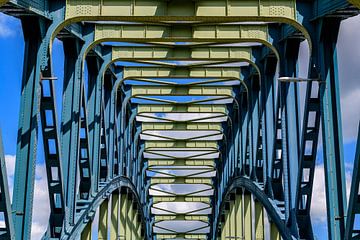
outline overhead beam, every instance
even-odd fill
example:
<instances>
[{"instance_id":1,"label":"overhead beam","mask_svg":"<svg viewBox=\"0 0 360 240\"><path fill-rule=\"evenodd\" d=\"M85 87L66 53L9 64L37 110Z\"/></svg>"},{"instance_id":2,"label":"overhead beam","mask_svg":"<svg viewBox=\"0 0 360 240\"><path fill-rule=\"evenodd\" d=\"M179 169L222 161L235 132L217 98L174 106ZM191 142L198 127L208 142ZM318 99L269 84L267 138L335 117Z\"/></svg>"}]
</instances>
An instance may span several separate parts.
<instances>
[{"instance_id":1,"label":"overhead beam","mask_svg":"<svg viewBox=\"0 0 360 240\"><path fill-rule=\"evenodd\" d=\"M147 1L139 2L132 0L123 0L120 4L116 5L110 0L94 0L84 8L84 3L80 0L67 0L66 5L66 19L76 18L82 21L90 19L99 20L99 17L107 17L115 20L133 20L135 16L141 21L151 21L153 16L156 21L169 21L179 19L185 21L199 20L202 21L225 21L224 17L241 17L248 21L252 21L255 19L277 18L292 20L296 20L296 1L294 0L275 2L264 0L249 0L245 2L232 0L227 1L223 0L212 1L200 0L195 2L191 1L171 1L155 0ZM208 17L214 17L214 19L208 19Z\"/></svg>"},{"instance_id":2,"label":"overhead beam","mask_svg":"<svg viewBox=\"0 0 360 240\"><path fill-rule=\"evenodd\" d=\"M201 60L220 60L224 61L229 60L240 60L245 59L249 61L253 60L251 47L198 47L194 48L184 47L167 48L163 47L112 47L112 60L120 59L124 61L137 60L176 60L180 61Z\"/></svg>"}]
</instances>

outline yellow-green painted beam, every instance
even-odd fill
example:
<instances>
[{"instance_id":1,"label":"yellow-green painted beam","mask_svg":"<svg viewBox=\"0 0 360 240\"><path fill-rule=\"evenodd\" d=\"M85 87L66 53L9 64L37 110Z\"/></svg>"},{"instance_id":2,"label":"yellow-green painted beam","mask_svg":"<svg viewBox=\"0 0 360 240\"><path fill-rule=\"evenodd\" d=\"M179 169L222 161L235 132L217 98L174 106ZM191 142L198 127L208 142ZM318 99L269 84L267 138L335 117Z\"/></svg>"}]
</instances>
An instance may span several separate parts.
<instances>
[{"instance_id":1,"label":"yellow-green painted beam","mask_svg":"<svg viewBox=\"0 0 360 240\"><path fill-rule=\"evenodd\" d=\"M100 206L99 211L99 216L98 235L98 239L101 240L106 240L108 236L108 206L109 200L107 199L105 199Z\"/></svg>"},{"instance_id":2,"label":"yellow-green painted beam","mask_svg":"<svg viewBox=\"0 0 360 240\"><path fill-rule=\"evenodd\" d=\"M183 47L172 48L158 47L112 47L112 60L116 60L120 59L124 61L139 60L173 60L180 61L201 60L206 61L213 60L222 61L231 60L235 60L239 61L242 60L253 61L252 52L252 47L197 47L193 48Z\"/></svg>"},{"instance_id":3,"label":"yellow-green painted beam","mask_svg":"<svg viewBox=\"0 0 360 240\"><path fill-rule=\"evenodd\" d=\"M229 233L231 237L231 239L235 239L233 238L236 237L236 220L237 222L236 214L236 210L235 201L231 201L230 204L229 219L230 231Z\"/></svg>"},{"instance_id":4,"label":"yellow-green painted beam","mask_svg":"<svg viewBox=\"0 0 360 240\"><path fill-rule=\"evenodd\" d=\"M358 0L348 0L350 3L359 8L360 8L360 1Z\"/></svg>"},{"instance_id":5,"label":"yellow-green painted beam","mask_svg":"<svg viewBox=\"0 0 360 240\"><path fill-rule=\"evenodd\" d=\"M169 123L151 123L143 122L142 125L142 131L151 130L187 130L191 131L206 130L212 130L223 131L223 129L221 123L185 123L181 122Z\"/></svg>"},{"instance_id":6,"label":"yellow-green painted beam","mask_svg":"<svg viewBox=\"0 0 360 240\"><path fill-rule=\"evenodd\" d=\"M206 240L207 238L208 237L204 234L157 234L156 237L157 237L156 239L160 240L177 239L191 239L202 240Z\"/></svg>"},{"instance_id":7,"label":"yellow-green painted beam","mask_svg":"<svg viewBox=\"0 0 360 240\"><path fill-rule=\"evenodd\" d=\"M9 1L7 0L0 0L0 7L4 5Z\"/></svg>"},{"instance_id":8,"label":"yellow-green painted beam","mask_svg":"<svg viewBox=\"0 0 360 240\"><path fill-rule=\"evenodd\" d=\"M81 240L92 240L92 221L89 221L86 225L84 229L81 234Z\"/></svg>"},{"instance_id":9,"label":"yellow-green painted beam","mask_svg":"<svg viewBox=\"0 0 360 240\"><path fill-rule=\"evenodd\" d=\"M216 77L233 78L239 80L240 78L240 67L201 67L187 68L179 67L175 68L171 67L172 68L166 67L124 67L123 75L124 79L143 78L141 77L154 78L159 78L163 77L168 78L205 78L209 77L216 78ZM138 88L142 86L140 86L133 86Z\"/></svg>"},{"instance_id":10,"label":"yellow-green painted beam","mask_svg":"<svg viewBox=\"0 0 360 240\"><path fill-rule=\"evenodd\" d=\"M200 148L198 149L204 148L208 148L217 149L219 144L215 141L165 141L145 141L145 149L167 148Z\"/></svg>"},{"instance_id":11,"label":"yellow-green painted beam","mask_svg":"<svg viewBox=\"0 0 360 240\"><path fill-rule=\"evenodd\" d=\"M131 215L127 217L131 218L131 239L134 240L138 240L137 236L136 238L137 230L136 226L137 222L137 217L136 219L137 214L135 208L134 210L134 205L132 205L131 208Z\"/></svg>"},{"instance_id":12,"label":"yellow-green painted beam","mask_svg":"<svg viewBox=\"0 0 360 240\"><path fill-rule=\"evenodd\" d=\"M246 193L243 195L244 211L244 234L245 240L252 240L252 230L253 226L252 219L252 202L251 195Z\"/></svg>"},{"instance_id":13,"label":"yellow-green painted beam","mask_svg":"<svg viewBox=\"0 0 360 240\"><path fill-rule=\"evenodd\" d=\"M273 240L281 240L281 236L277 228L275 223L271 222L270 223L270 236L271 234L270 239Z\"/></svg>"},{"instance_id":14,"label":"yellow-green painted beam","mask_svg":"<svg viewBox=\"0 0 360 240\"><path fill-rule=\"evenodd\" d=\"M149 167L156 166L180 166L204 166L215 167L215 163L214 160L208 160L198 159L194 160L188 159L178 159L174 160L148 160L148 165Z\"/></svg>"},{"instance_id":15,"label":"yellow-green painted beam","mask_svg":"<svg viewBox=\"0 0 360 240\"><path fill-rule=\"evenodd\" d=\"M224 86L207 86L185 87L180 87L158 86L140 86L136 85L131 88L132 92L132 96L145 95L167 95L171 96L176 95L198 95L203 96L201 95L208 96L232 96L233 92L232 87Z\"/></svg>"},{"instance_id":16,"label":"yellow-green painted beam","mask_svg":"<svg viewBox=\"0 0 360 240\"><path fill-rule=\"evenodd\" d=\"M230 215L229 211L228 211L225 217L224 232L226 233L224 234L225 236L224 240L229 239L230 239Z\"/></svg>"},{"instance_id":17,"label":"yellow-green painted beam","mask_svg":"<svg viewBox=\"0 0 360 240\"><path fill-rule=\"evenodd\" d=\"M112 194L111 198L112 198L111 203L111 207L110 226L110 239L118 239L119 234L120 220L120 194L117 192L116 192Z\"/></svg>"},{"instance_id":18,"label":"yellow-green painted beam","mask_svg":"<svg viewBox=\"0 0 360 240\"><path fill-rule=\"evenodd\" d=\"M269 42L268 25L258 25L254 24L250 25L224 25L182 26L172 25L174 26L148 25L122 25L100 24L95 24L95 34L94 43L105 40L127 41L131 40L139 42L177 42L181 41L192 42L244 42L255 41L263 43L271 47Z\"/></svg>"},{"instance_id":19,"label":"yellow-green painted beam","mask_svg":"<svg viewBox=\"0 0 360 240\"><path fill-rule=\"evenodd\" d=\"M236 219L236 234L235 232L236 237L239 237L239 239L243 239L243 204L242 195L236 195L235 203Z\"/></svg>"},{"instance_id":20,"label":"yellow-green painted beam","mask_svg":"<svg viewBox=\"0 0 360 240\"><path fill-rule=\"evenodd\" d=\"M127 196L126 199L126 207L127 211L126 220L126 229L125 234L126 238L124 239L128 240L132 240L132 219L133 211L132 202L129 198L129 196Z\"/></svg>"},{"instance_id":21,"label":"yellow-green painted beam","mask_svg":"<svg viewBox=\"0 0 360 240\"><path fill-rule=\"evenodd\" d=\"M190 215L182 214L178 214L176 215L155 215L155 222L158 223L162 221L201 221L207 223L209 219L207 215Z\"/></svg>"},{"instance_id":22,"label":"yellow-green painted beam","mask_svg":"<svg viewBox=\"0 0 360 240\"><path fill-rule=\"evenodd\" d=\"M147 105L139 104L137 109L138 113L138 114L143 113L160 113L158 112L165 113L220 113L227 114L228 112L226 105L168 105L154 105Z\"/></svg>"},{"instance_id":23,"label":"yellow-green painted beam","mask_svg":"<svg viewBox=\"0 0 360 240\"><path fill-rule=\"evenodd\" d=\"M121 240L126 240L126 231L127 219L126 221L128 214L127 199L127 195L125 194L121 194L120 209L120 236L119 236Z\"/></svg>"},{"instance_id":24,"label":"yellow-green painted beam","mask_svg":"<svg viewBox=\"0 0 360 240\"><path fill-rule=\"evenodd\" d=\"M150 180L151 185L158 184L206 184L211 185L212 183L212 182L211 178L194 178L184 177L168 178L152 177Z\"/></svg>"},{"instance_id":25,"label":"yellow-green painted beam","mask_svg":"<svg viewBox=\"0 0 360 240\"><path fill-rule=\"evenodd\" d=\"M256 201L255 202L255 236L257 240L264 240L264 211L263 207L260 202Z\"/></svg>"},{"instance_id":26,"label":"yellow-green painted beam","mask_svg":"<svg viewBox=\"0 0 360 240\"><path fill-rule=\"evenodd\" d=\"M180 196L170 196L162 197L156 196L152 197L153 201L153 205L154 204L162 202L200 202L208 204L212 203L209 197L200 197L186 196L182 196L178 195Z\"/></svg>"},{"instance_id":27,"label":"yellow-green painted beam","mask_svg":"<svg viewBox=\"0 0 360 240\"><path fill-rule=\"evenodd\" d=\"M122 0L120 4L115 4L110 0L94 0L90 2L86 2L79 0L66 0L66 19L73 18L77 18L80 22L88 19L101 20L106 18L96 18L101 16L106 17L110 20L119 20L156 21L187 20L212 21L216 22L221 20L225 21L227 17L241 17L247 21L254 21L254 19L264 19L265 17L282 18L292 20L296 19L296 0L249 0L245 1L225 0L208 1L206 0L199 0L195 2L191 1L178 1L168 4L167 1L157 0L140 1L130 0Z\"/></svg>"},{"instance_id":28,"label":"yellow-green painted beam","mask_svg":"<svg viewBox=\"0 0 360 240\"><path fill-rule=\"evenodd\" d=\"M137 238L135 239L139 239L139 240L143 238L141 238L142 236L142 223L138 221L136 227L136 236ZM138 216L137 217L138 219Z\"/></svg>"}]
</instances>

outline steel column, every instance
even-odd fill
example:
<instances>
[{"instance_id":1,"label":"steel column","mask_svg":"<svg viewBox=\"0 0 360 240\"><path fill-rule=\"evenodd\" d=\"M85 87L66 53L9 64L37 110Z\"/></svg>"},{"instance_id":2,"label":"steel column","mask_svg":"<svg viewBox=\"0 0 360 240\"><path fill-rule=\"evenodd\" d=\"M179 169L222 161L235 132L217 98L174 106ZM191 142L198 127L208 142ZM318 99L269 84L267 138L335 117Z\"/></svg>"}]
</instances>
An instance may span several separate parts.
<instances>
[{"instance_id":1,"label":"steel column","mask_svg":"<svg viewBox=\"0 0 360 240\"><path fill-rule=\"evenodd\" d=\"M30 239L32 220L34 189L38 133L38 116L40 104L40 80L41 76L40 67L43 51L40 45L43 39L46 30L45 23L40 21L37 17L28 17L22 19L22 26L25 43L24 63L23 70L20 109L18 129L18 134L16 156L15 177L13 193L13 201L12 205L13 211L13 216L16 239Z\"/></svg>"},{"instance_id":2,"label":"steel column","mask_svg":"<svg viewBox=\"0 0 360 240\"><path fill-rule=\"evenodd\" d=\"M61 127L61 154L64 160L62 165L64 176L64 186L66 209L66 227L74 224L74 220L76 195L77 177L79 150L80 118L80 114L82 102L82 86L81 63L81 56L79 56L80 52L81 44L78 40L64 40L65 61L64 66L65 66L63 92L62 116Z\"/></svg>"},{"instance_id":3,"label":"steel column","mask_svg":"<svg viewBox=\"0 0 360 240\"><path fill-rule=\"evenodd\" d=\"M336 45L338 35L338 31L340 23L340 19L331 18L333 19L324 19L319 26L321 30L321 37L319 43L319 56L321 75L322 80L326 82L320 85L321 89L321 93L320 97L321 103L321 120L322 128L323 150L325 173L328 222L329 239L344 239L345 227L346 196L345 175L341 122L341 113L339 91L338 64L337 60Z\"/></svg>"}]
</instances>

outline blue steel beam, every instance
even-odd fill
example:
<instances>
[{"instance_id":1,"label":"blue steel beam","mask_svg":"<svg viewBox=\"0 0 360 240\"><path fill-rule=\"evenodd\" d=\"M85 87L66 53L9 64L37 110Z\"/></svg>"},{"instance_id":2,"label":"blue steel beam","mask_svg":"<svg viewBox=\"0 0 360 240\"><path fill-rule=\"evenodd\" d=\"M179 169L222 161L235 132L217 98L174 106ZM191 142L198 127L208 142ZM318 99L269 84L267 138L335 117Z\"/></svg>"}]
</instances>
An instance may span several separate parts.
<instances>
[{"instance_id":1,"label":"blue steel beam","mask_svg":"<svg viewBox=\"0 0 360 240\"><path fill-rule=\"evenodd\" d=\"M104 115L102 113L103 97L103 93L104 77L106 72L107 62L110 57L111 57L109 52L103 54L104 61L101 61L101 63L98 63L98 71L90 70L95 72L91 74L93 77L89 80L88 93L89 117L89 121L91 153L93 157L92 168L94 169L92 177L94 179L93 184L93 193L97 192L99 180L99 174L101 155L101 126ZM87 40L84 49L86 50L90 40ZM84 57L85 52L86 51L82 52Z\"/></svg>"},{"instance_id":2,"label":"blue steel beam","mask_svg":"<svg viewBox=\"0 0 360 240\"><path fill-rule=\"evenodd\" d=\"M262 72L261 76L261 93L262 117L262 139L264 170L264 185L265 191L269 194L271 194L270 180L272 177L272 153L274 144L274 140L273 136L275 131L275 92L274 90L276 85L275 81L276 66L277 62L274 57L267 57L264 61L264 63L257 63Z\"/></svg>"},{"instance_id":3,"label":"blue steel beam","mask_svg":"<svg viewBox=\"0 0 360 240\"><path fill-rule=\"evenodd\" d=\"M109 168L110 166L108 156L107 147L107 143L105 121L105 108L104 104L101 104L101 122L100 141L100 151L99 178L100 182L104 183L104 182L108 181L109 177Z\"/></svg>"},{"instance_id":4,"label":"blue steel beam","mask_svg":"<svg viewBox=\"0 0 360 240\"><path fill-rule=\"evenodd\" d=\"M296 213L299 230L299 237L305 239L314 239L311 222L310 210L315 169L317 149L320 126L320 108L319 83L312 81L307 84L304 111L301 144L300 155L299 172L297 181L296 204ZM310 74L309 77L317 77Z\"/></svg>"},{"instance_id":5,"label":"blue steel beam","mask_svg":"<svg viewBox=\"0 0 360 240\"><path fill-rule=\"evenodd\" d=\"M83 153L83 157L91 157L85 155L87 150L82 153L80 151L80 141L81 115L81 110L84 103L83 100L83 80L81 68L81 58L79 55L82 45L78 40L71 39L63 40L65 55L65 62L63 96L61 130L61 140L62 156L64 159L63 164L65 199L67 208L66 217L66 228L69 225L73 225L75 220L75 206L77 190L77 172L79 169L79 155ZM82 115L86 114L84 111Z\"/></svg>"},{"instance_id":6,"label":"blue steel beam","mask_svg":"<svg viewBox=\"0 0 360 240\"><path fill-rule=\"evenodd\" d=\"M38 132L38 115L40 104L39 92L40 86L40 78L41 76L40 67L43 51L41 43L44 37L44 30L46 31L44 23L35 18L25 18L21 21L24 34L25 44L24 64L20 108L17 146L16 157L15 176L13 198L13 215L16 239L30 239L30 235L32 220L32 215L36 159L36 155Z\"/></svg>"},{"instance_id":7,"label":"blue steel beam","mask_svg":"<svg viewBox=\"0 0 360 240\"><path fill-rule=\"evenodd\" d=\"M61 163L60 146L58 135L58 126L56 106L55 93L53 81L56 80L52 77L47 77L43 76L41 80L41 99L40 112L45 158L47 177L48 191L50 206L50 213L49 226L47 232L48 236L54 238L59 238L63 232L63 223L65 215L65 207L63 183L63 175Z\"/></svg>"},{"instance_id":8,"label":"blue steel beam","mask_svg":"<svg viewBox=\"0 0 360 240\"><path fill-rule=\"evenodd\" d=\"M321 118L325 173L327 206L329 239L344 239L345 225L346 197L345 174L343 151L342 133L341 126L341 113L339 91L339 82L337 64L336 42L337 40L339 27L341 19L333 18L322 19L318 26L319 30L318 53L316 66L319 66L321 80L326 82L320 85Z\"/></svg>"},{"instance_id":9,"label":"blue steel beam","mask_svg":"<svg viewBox=\"0 0 360 240\"><path fill-rule=\"evenodd\" d=\"M295 211L295 200L297 179L299 160L299 140L300 136L299 121L299 117L298 88L297 83L283 83L279 83L281 95L280 101L281 113L281 124L282 146L283 179L284 185L285 214L287 223L291 227L293 234L298 235ZM297 76L297 62L300 42L299 39L292 39L284 42L281 52L280 70L279 71L280 76L295 77Z\"/></svg>"},{"instance_id":10,"label":"blue steel beam","mask_svg":"<svg viewBox=\"0 0 360 240\"><path fill-rule=\"evenodd\" d=\"M61 137L62 156L65 160L63 162L65 196L67 209L66 216L66 226L75 224L75 213L77 193L80 192L80 198L86 199L90 197L89 194L90 189L89 182L91 182L91 160L92 156L89 152L88 134L87 125L87 114L84 87L82 71L82 59L80 55L82 44L79 40L75 39L64 39L65 65L63 97L61 129L62 139ZM79 189L77 189L77 172L80 171L80 182Z\"/></svg>"}]
</instances>

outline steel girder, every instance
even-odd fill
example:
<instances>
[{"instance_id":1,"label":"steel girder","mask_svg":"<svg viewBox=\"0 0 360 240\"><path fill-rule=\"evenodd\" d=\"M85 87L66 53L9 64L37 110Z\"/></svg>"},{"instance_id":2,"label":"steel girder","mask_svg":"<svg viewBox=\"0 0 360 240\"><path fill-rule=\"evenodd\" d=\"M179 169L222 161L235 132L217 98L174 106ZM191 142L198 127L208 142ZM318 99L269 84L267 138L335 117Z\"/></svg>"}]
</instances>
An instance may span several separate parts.
<instances>
[{"instance_id":1,"label":"steel girder","mask_svg":"<svg viewBox=\"0 0 360 240\"><path fill-rule=\"evenodd\" d=\"M320 94L312 98L315 80L308 84L302 137L299 130L295 83L283 83L278 91L279 106L276 106L270 95L274 92L274 84L265 85L273 78L273 72L268 73L265 67L257 69L261 73L260 80L250 74L250 71L241 72L242 78L249 89L247 98L238 97L237 108L244 107L237 118L235 115L227 118L236 124L230 128L221 128L224 136L228 136L222 143L216 143L218 150L225 156L221 156L221 161L214 163L220 174L214 180L217 202L213 202L216 209L223 203L225 189L239 173L248 177L250 183L256 182L260 187L257 195L252 192L266 209L265 197L272 197L284 203L284 219L276 227L271 226L271 233L274 239L280 238L276 230L277 228L285 239L288 234L297 236L297 223L301 234L311 239L312 231L301 231L308 219L319 122L322 116L329 216L330 236L332 239L344 236L345 227L344 212L345 210L340 120L336 110L339 110L336 69L336 56L334 48L337 32L330 36L323 36L320 39L311 31L312 38L316 40L315 48L310 49L316 58L313 59L315 70L311 69L310 77L318 77L315 72L320 73L320 78L326 83L319 86ZM103 64L93 88L95 93L89 95L90 109L95 111L90 114L95 127L88 132L86 101L84 99L84 88L82 83L82 58L92 43L89 37L81 49L67 59L74 63L66 65L70 88L66 88L64 96L68 99L73 98L73 105L66 99L63 104L74 109L75 117L70 117L65 107L63 111L62 134L66 136L66 127L64 121L67 116L72 125L71 129L74 133L70 137L75 144L72 146L61 147L67 157L66 151L63 150L69 147L70 162L63 161L65 170L70 166L72 176L64 178L65 198L70 209L66 224L78 224L73 215L74 209L82 209L75 205L74 197L76 195L74 175L76 175L77 161L80 160L80 192L83 198L91 198L90 202L94 202L99 188L100 191L111 184L112 168L122 163L127 171L117 171L128 175L133 183L145 175L135 176L141 168L133 168L130 163L134 160L136 166L144 165L143 169L147 169L147 163L142 163L142 156L146 151L153 153L160 150L140 150L142 128L157 130L172 128L181 129L185 126L180 124L144 124L136 128L133 123L137 113L134 110L129 118L128 108L137 104L128 104L131 98L143 95L178 96L190 94L194 96L213 95L216 96L219 92L232 97L239 93L223 91L223 88L195 86L195 87L160 87L149 86L134 87L136 95L128 95L116 97L111 87L118 93L117 84L104 78L107 65ZM49 44L59 29L72 21L85 20L121 20L122 19L142 22L146 18L148 22L161 21L171 25L173 20L198 20L207 22L210 15L213 22L264 20L273 20L294 25L309 39L309 33L296 20L295 0L275 4L271 1L250 1L251 10L246 11L246 16L240 15L242 5L234 6L235 1L227 2L215 1L218 10L210 7L207 1L201 1L195 5L190 1L181 5L175 3L165 5L163 1L152 2L154 5L143 6L126 1L121 16L114 12L119 6L109 8L106 2L95 2L92 5L78 5L79 1L67 1L65 20L57 19L50 27L40 22L40 35L35 36L30 47L39 48L38 56L33 57L35 77L24 83L24 99L31 98L32 109L22 105L23 110L33 109L33 114L24 114L27 117L31 116L30 125L33 133L22 138L22 141L30 141L22 151L30 151L33 145L36 145L36 121L33 119L37 111L34 110L37 102L42 102L40 109L45 112L47 109L46 101L36 96L40 75L46 76L44 80L52 80L51 67L47 60L48 43ZM131 76L139 79L161 77L220 77L240 79L240 72L226 68L192 67L191 69L157 68L129 68L124 70L122 82ZM152 32L148 28L140 30L140 33L130 33L126 39L136 41L139 36L145 41L169 41L166 37L170 37L170 41L181 41L176 34L188 36L187 41L198 41L186 33L189 31L177 27L166 27L171 30L170 36L166 31ZM35 155L19 160L23 165L17 164L16 182L20 187L25 173L30 178L25 183L29 188L25 195L15 199L32 201L33 171L27 167L34 164ZM296 54L288 55L285 47L280 46L280 73L289 77L297 75L294 73L294 59L296 59ZM20 204L15 204L15 226L19 226L19 222L25 222L18 233L26 239L29 233L28 225L31 223L31 211L23 212L25 215L23 218ZM222 33L220 28L229 28L222 26L210 33L209 30L212 27L204 26L205 35L199 35L203 41L227 42L229 32ZM129 209L130 217L126 219L126 239L136 239L139 233L128 226L136 218L132 208ZM185 178L174 177L156 178L158 183L186 182ZM255 203L256 226L251 226L260 229L258 233L261 235L261 207ZM58 173L61 173L60 154L57 153L54 159L47 153L46 160L53 160ZM317 33L325 31L332 24L340 22L337 18L334 22L325 19ZM100 207L102 224L101 231L104 231L107 200ZM231 235L234 228L227 220L224 228L224 235ZM133 192L145 190L151 186L151 180L149 184L135 185ZM227 219L233 219L235 204L229 203ZM83 234L85 239L91 236L91 224L87 224ZM51 189L49 184L49 193L56 191L61 200L63 192L58 188ZM48 117L42 116L43 131L46 132ZM49 234L57 234L62 231L55 224ZM132 144L133 129L137 129L137 144ZM206 124L188 124L199 131L199 127L210 126ZM55 150L57 147L57 135L54 133L48 138L55 142ZM103 93L103 83L112 82L110 88ZM175 151L168 145L161 147L161 151ZM315 114L315 125L309 124L310 115ZM272 178L281 177L277 189ZM310 171L309 180L304 182L304 172ZM177 235L190 238L202 238L203 236L191 235ZM279 160L272 162L278 151L282 151ZM244 220L249 224L251 212L247 212ZM272 135L277 136L277 131L281 130L282 134L272 142ZM244 203L247 206L252 203L247 194ZM115 162L107 154L113 154L119 157ZM269 217L275 222L281 212ZM173 155L165 154L167 159L176 160ZM93 173L96 178L89 183L89 176ZM22 122L20 127L25 129L29 124ZM51 113L56 116L56 110L50 106ZM162 101L162 104L176 104L170 101ZM173 8L181 9L173 16ZM116 106L116 100L126 103ZM154 144L154 142L146 140L145 145ZM312 151L305 153L310 143ZM191 16L184 15L185 12L194 12ZM88 209L89 205L83 201L83 207ZM220 216L219 211L214 214L214 219ZM272 208L279 209L279 201ZM116 123L121 121L118 133ZM291 228L283 230L285 223ZM303 23L309 30L311 24ZM24 73L25 78L34 73ZM92 136L92 141L88 142L88 135ZM274 120L271 116L278 110ZM135 152L140 150L140 154L135 157ZM156 153L155 155L164 157L164 154ZM53 167L48 161L47 168ZM209 182L198 178L199 182ZM61 180L56 181L62 187ZM142 193L141 199L147 199ZM81 148L84 152L76 153ZM236 131L235 137L230 133ZM122 28L117 32L124 33ZM159 237L168 238L165 234ZM131 124L124 123L128 119ZM244 229L249 235L251 231ZM272 41L275 46L278 41ZM251 192L248 187L242 187ZM264 100L270 96L269 101ZM231 36L234 38L242 35ZM107 104L103 102L107 98ZM171 138L171 141L179 140Z\"/></svg>"}]
</instances>

